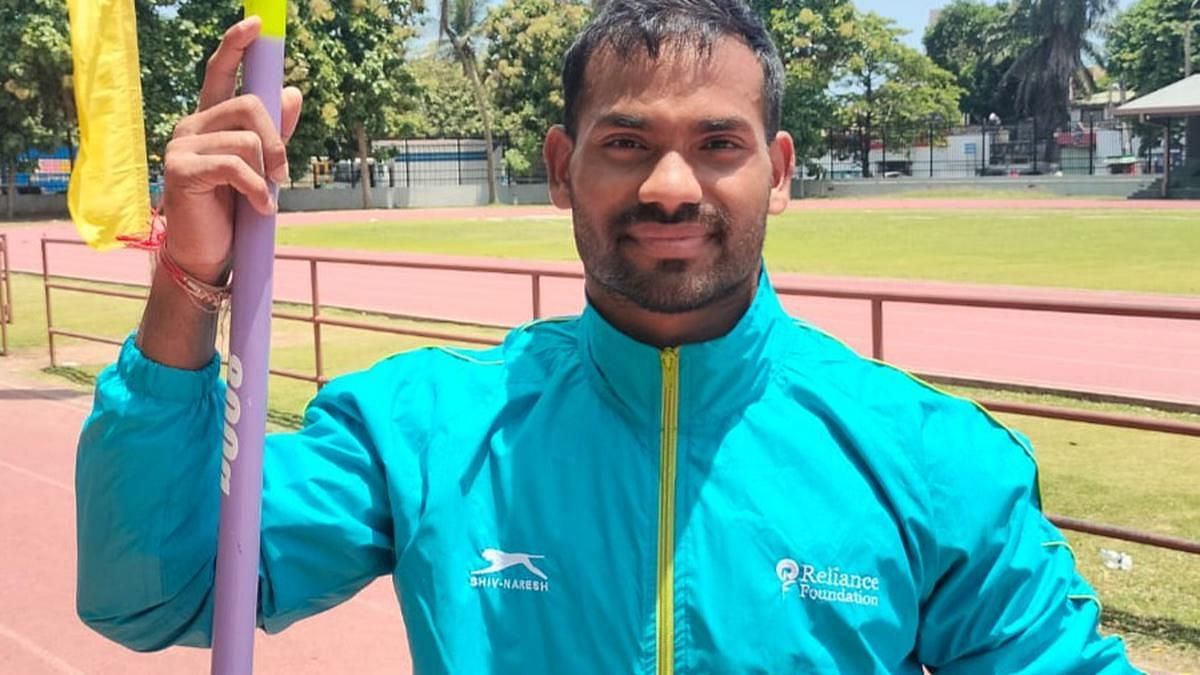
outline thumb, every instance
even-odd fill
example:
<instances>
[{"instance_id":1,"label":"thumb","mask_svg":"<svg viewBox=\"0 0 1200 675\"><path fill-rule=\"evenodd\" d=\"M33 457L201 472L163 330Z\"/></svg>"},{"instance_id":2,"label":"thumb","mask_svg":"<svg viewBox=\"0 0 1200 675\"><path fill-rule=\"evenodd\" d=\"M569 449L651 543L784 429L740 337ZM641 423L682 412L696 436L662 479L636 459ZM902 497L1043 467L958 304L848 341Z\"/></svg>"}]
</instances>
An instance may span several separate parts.
<instances>
[{"instance_id":1,"label":"thumb","mask_svg":"<svg viewBox=\"0 0 1200 675\"><path fill-rule=\"evenodd\" d=\"M302 95L299 89L295 87L287 87L283 89L281 100L281 136L285 144L294 133L298 123L302 105Z\"/></svg>"}]
</instances>

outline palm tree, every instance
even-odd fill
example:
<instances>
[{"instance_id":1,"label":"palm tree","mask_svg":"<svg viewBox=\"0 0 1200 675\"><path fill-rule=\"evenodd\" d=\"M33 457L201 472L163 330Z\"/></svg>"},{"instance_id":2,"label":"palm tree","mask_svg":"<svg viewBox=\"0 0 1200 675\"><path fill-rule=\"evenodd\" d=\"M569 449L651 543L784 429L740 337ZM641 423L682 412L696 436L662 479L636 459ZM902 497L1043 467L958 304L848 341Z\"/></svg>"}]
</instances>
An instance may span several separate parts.
<instances>
[{"instance_id":1,"label":"palm tree","mask_svg":"<svg viewBox=\"0 0 1200 675\"><path fill-rule=\"evenodd\" d=\"M1084 56L1090 57L1094 62L1104 62L1098 50L1090 40L1092 33L1100 27L1101 21L1116 5L1116 0L1015 0L1011 7L1009 21L1011 36L1022 44L1018 56L1006 75L1017 82L1017 109L1026 115L1032 116L1039 130L1048 136L1067 118L1073 87L1089 92L1095 85L1091 72L1085 67ZM1047 145L1047 156L1053 148Z\"/></svg>"},{"instance_id":2,"label":"palm tree","mask_svg":"<svg viewBox=\"0 0 1200 675\"><path fill-rule=\"evenodd\" d=\"M493 204L497 202L496 171L489 100L479 74L477 57L473 40L479 30L484 11L484 3L473 0L440 0L439 37L447 38L470 83L477 107L480 112L486 150L486 159L488 190L488 203Z\"/></svg>"}]
</instances>

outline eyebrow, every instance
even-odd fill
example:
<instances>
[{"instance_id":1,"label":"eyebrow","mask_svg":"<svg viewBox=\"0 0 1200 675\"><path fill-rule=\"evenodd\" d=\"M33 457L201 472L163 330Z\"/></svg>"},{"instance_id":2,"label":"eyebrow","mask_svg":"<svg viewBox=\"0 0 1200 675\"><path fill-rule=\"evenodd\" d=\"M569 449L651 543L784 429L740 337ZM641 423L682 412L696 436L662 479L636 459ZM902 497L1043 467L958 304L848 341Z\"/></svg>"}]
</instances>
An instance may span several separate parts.
<instances>
[{"instance_id":1,"label":"eyebrow","mask_svg":"<svg viewBox=\"0 0 1200 675\"><path fill-rule=\"evenodd\" d=\"M751 126L745 119L738 117L727 117L701 120L697 125L698 130L704 133L718 132L741 131L749 130Z\"/></svg>"},{"instance_id":2,"label":"eyebrow","mask_svg":"<svg viewBox=\"0 0 1200 675\"><path fill-rule=\"evenodd\" d=\"M751 128L750 122L740 117L726 117L722 118L710 118L701 120L695 124L696 130L702 133L744 131ZM596 127L614 127L628 129L645 130L653 125L645 118L640 116L622 113L609 113L599 118Z\"/></svg>"},{"instance_id":3,"label":"eyebrow","mask_svg":"<svg viewBox=\"0 0 1200 675\"><path fill-rule=\"evenodd\" d=\"M609 113L599 118L597 122L596 126L601 127L614 127L639 130L648 128L650 126L647 120L643 117L628 114L618 113Z\"/></svg>"}]
</instances>

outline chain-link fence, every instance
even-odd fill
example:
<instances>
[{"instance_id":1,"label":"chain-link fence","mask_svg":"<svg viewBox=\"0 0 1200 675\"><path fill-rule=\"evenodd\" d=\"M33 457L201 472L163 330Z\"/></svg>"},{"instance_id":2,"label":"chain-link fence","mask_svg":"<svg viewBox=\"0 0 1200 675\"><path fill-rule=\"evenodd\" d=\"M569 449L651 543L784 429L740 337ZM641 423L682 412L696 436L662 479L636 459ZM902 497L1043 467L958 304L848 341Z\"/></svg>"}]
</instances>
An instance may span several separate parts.
<instances>
[{"instance_id":1,"label":"chain-link fence","mask_svg":"<svg viewBox=\"0 0 1200 675\"><path fill-rule=\"evenodd\" d=\"M930 179L986 176L1053 175L1160 174L1163 170L1164 154L1158 145L1144 147L1130 123L1119 120L1085 120L1057 129L1040 129L1034 120L1011 124L956 126L930 122L920 125L880 125L870 128L829 129L826 133L823 157L808 158L808 172L827 179L883 178L910 176ZM1182 163L1181 153L1172 151L1172 167Z\"/></svg>"}]
</instances>

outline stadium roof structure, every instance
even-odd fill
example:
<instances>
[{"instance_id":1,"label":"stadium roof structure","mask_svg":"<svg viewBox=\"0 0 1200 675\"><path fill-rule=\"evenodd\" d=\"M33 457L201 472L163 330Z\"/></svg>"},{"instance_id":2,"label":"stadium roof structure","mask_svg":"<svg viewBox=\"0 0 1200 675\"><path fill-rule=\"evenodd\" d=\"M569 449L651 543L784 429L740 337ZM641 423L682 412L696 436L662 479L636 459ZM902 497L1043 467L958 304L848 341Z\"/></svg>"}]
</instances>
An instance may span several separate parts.
<instances>
[{"instance_id":1,"label":"stadium roof structure","mask_svg":"<svg viewBox=\"0 0 1200 675\"><path fill-rule=\"evenodd\" d=\"M1145 95L1117 108L1114 115L1125 117L1138 117L1142 119L1156 118L1200 116L1200 74L1196 74Z\"/></svg>"}]
</instances>

